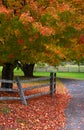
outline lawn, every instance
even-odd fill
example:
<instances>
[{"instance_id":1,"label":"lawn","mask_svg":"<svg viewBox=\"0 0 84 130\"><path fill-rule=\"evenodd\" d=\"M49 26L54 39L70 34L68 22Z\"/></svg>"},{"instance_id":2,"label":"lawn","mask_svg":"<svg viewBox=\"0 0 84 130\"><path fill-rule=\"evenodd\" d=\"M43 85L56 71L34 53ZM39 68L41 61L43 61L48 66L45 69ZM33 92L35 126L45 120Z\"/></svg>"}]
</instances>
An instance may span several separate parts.
<instances>
[{"instance_id":1,"label":"lawn","mask_svg":"<svg viewBox=\"0 0 84 130\"><path fill-rule=\"evenodd\" d=\"M14 75L17 76L18 75L19 76L23 76L24 74L22 70L20 69L15 68L14 71ZM0 67L0 77L2 72L2 67Z\"/></svg>"},{"instance_id":2,"label":"lawn","mask_svg":"<svg viewBox=\"0 0 84 130\"><path fill-rule=\"evenodd\" d=\"M57 78L68 78L79 79L84 80L84 72L57 72L56 74ZM34 75L37 76L49 76L50 74L50 72L34 72Z\"/></svg>"},{"instance_id":3,"label":"lawn","mask_svg":"<svg viewBox=\"0 0 84 130\"><path fill-rule=\"evenodd\" d=\"M57 77L66 78L79 79L84 80L84 72L71 72L73 73L69 72L65 72L61 73L62 72L58 73L57 72Z\"/></svg>"},{"instance_id":4,"label":"lawn","mask_svg":"<svg viewBox=\"0 0 84 130\"><path fill-rule=\"evenodd\" d=\"M68 78L79 79L84 80L84 72L58 72L56 74L58 79L59 78ZM36 76L49 76L50 74L50 72L34 72L33 75ZM15 68L14 71L14 75L17 76L17 75L20 76L24 76L24 75L21 69L19 69ZM0 77L1 75L2 67L0 67Z\"/></svg>"}]
</instances>

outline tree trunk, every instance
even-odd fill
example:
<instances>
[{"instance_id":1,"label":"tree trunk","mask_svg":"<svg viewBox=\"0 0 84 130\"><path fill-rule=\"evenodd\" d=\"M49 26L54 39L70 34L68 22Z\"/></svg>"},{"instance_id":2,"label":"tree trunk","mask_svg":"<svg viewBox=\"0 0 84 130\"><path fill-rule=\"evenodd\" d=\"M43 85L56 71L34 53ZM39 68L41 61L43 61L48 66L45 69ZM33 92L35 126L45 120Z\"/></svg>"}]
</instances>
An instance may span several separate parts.
<instances>
[{"instance_id":1,"label":"tree trunk","mask_svg":"<svg viewBox=\"0 0 84 130\"><path fill-rule=\"evenodd\" d=\"M13 72L14 68L13 64L9 63L5 63L3 67L2 74L2 79L11 80L13 80ZM2 83L1 86L3 88L12 88L13 86L13 84L11 83Z\"/></svg>"},{"instance_id":2,"label":"tree trunk","mask_svg":"<svg viewBox=\"0 0 84 130\"><path fill-rule=\"evenodd\" d=\"M33 77L33 73L34 65L36 64L23 64L23 66L21 68L24 73L24 76L27 77Z\"/></svg>"}]
</instances>

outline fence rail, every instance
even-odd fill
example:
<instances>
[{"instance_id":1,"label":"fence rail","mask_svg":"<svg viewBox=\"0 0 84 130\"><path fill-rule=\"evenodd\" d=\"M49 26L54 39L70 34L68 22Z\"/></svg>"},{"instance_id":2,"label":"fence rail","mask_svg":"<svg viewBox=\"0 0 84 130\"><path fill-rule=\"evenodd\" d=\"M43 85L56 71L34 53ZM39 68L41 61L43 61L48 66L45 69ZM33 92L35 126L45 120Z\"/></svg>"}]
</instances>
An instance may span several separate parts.
<instances>
[{"instance_id":1,"label":"fence rail","mask_svg":"<svg viewBox=\"0 0 84 130\"><path fill-rule=\"evenodd\" d=\"M65 66L67 65L63 66L59 65L61 66L56 67L52 66L44 67L35 67L34 69L35 73L36 71L39 72L84 72L84 65L79 65L81 66L75 65L71 65Z\"/></svg>"},{"instance_id":2,"label":"fence rail","mask_svg":"<svg viewBox=\"0 0 84 130\"><path fill-rule=\"evenodd\" d=\"M13 81L9 80L0 79L1 84L2 82L7 83L16 83L17 85L17 89L13 89L7 88L8 89L4 88L0 88L0 92L5 92L3 91L10 92L18 92L20 96L21 97L6 97L8 96L4 97L6 96L0 97L0 100L21 100L22 102L22 104L27 105L27 103L26 99L34 98L40 96L50 94L52 96L54 92L55 94L56 88L56 73L50 73L50 77L44 77L26 80L20 80L19 76L18 78L17 76L16 80ZM24 92L27 91L35 89L44 88L46 87L49 88L49 91L47 91L36 93L31 95L27 95L25 96ZM37 85L36 85L29 87L23 88L22 84L25 83L29 85L31 81L32 82L46 81L46 80L50 83L45 83Z\"/></svg>"}]
</instances>

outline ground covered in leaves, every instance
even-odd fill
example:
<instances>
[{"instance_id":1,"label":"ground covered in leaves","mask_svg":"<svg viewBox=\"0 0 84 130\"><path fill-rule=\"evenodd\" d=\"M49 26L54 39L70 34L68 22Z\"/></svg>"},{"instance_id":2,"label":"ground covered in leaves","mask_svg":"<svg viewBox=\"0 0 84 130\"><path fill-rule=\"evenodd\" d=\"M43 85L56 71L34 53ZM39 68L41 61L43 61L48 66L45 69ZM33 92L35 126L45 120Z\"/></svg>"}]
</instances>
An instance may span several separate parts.
<instances>
[{"instance_id":1,"label":"ground covered in leaves","mask_svg":"<svg viewBox=\"0 0 84 130\"><path fill-rule=\"evenodd\" d=\"M26 106L22 105L21 101L0 101L0 130L60 130L65 124L66 120L65 116L64 111L67 105L68 100L70 99L70 95L68 93L66 88L60 83L58 83L56 87L57 87L56 93L51 97L50 95L44 96L27 100L28 105ZM5 94L9 96L13 96L16 95L17 97L17 93L8 93L4 92L0 94L0 96ZM27 94L27 93L28 92L24 93Z\"/></svg>"}]
</instances>

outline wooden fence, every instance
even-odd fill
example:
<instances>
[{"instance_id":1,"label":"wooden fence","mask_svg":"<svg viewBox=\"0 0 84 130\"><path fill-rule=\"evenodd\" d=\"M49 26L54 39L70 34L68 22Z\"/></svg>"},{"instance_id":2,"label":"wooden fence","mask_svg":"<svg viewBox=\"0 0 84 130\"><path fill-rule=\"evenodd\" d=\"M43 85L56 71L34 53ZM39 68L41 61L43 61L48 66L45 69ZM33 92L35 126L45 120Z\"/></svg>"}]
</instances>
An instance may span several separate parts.
<instances>
[{"instance_id":1,"label":"wooden fence","mask_svg":"<svg viewBox=\"0 0 84 130\"><path fill-rule=\"evenodd\" d=\"M14 89L6 88L8 89L4 88L0 88L0 92L4 92L2 91L9 92L18 92L20 96L18 97L6 97L8 96L4 97L6 96L0 97L0 101L7 100L21 100L22 102L22 104L27 105L27 103L26 99L28 99L38 97L44 95L50 94L52 96L54 92L55 94L56 88L56 73L50 73L50 77L32 78L34 79L24 80L20 80L19 76L18 78L17 76L16 80L10 81L12 80L7 80L3 79L3 81L1 78L0 82L3 83L1 82L7 83L11 83L15 84L13 83L17 84L17 89L12 88ZM30 90L32 91L34 89L45 88L45 87L49 88L48 91L44 91L43 93L43 91L38 93L33 93L35 94L25 96L25 91L29 91ZM38 84L34 86L29 87L31 81L32 83L35 82L39 82L39 81L43 82L40 84ZM23 88L23 85L21 84L25 83L25 84L29 86L25 88ZM48 81L48 83L45 83L44 85L43 81Z\"/></svg>"},{"instance_id":2,"label":"wooden fence","mask_svg":"<svg viewBox=\"0 0 84 130\"><path fill-rule=\"evenodd\" d=\"M69 65L61 66L61 65L57 67L52 66L42 67L34 67L34 72L84 72L84 65L79 65L81 66L75 65Z\"/></svg>"}]
</instances>

